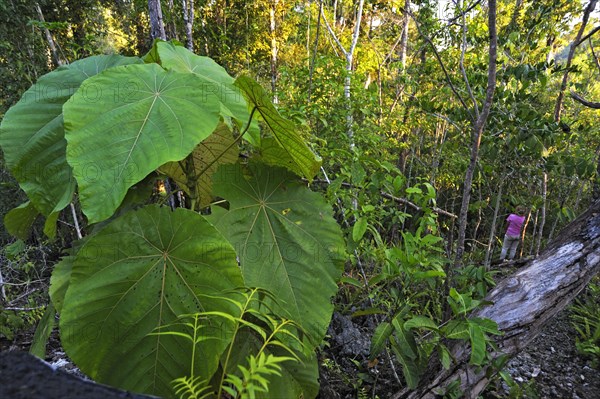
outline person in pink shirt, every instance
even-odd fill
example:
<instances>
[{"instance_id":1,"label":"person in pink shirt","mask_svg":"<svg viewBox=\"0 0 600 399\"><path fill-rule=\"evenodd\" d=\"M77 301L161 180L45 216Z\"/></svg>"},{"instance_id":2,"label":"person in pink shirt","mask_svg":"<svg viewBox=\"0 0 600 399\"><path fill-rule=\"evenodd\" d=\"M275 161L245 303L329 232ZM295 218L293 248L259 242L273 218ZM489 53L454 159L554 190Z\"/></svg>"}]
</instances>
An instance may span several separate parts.
<instances>
[{"instance_id":1,"label":"person in pink shirt","mask_svg":"<svg viewBox=\"0 0 600 399\"><path fill-rule=\"evenodd\" d=\"M525 208L519 205L516 209L516 214L512 213L507 217L508 227L504 239L500 257L501 261L505 260L508 253L508 259L514 259L520 239L522 226L525 220Z\"/></svg>"}]
</instances>

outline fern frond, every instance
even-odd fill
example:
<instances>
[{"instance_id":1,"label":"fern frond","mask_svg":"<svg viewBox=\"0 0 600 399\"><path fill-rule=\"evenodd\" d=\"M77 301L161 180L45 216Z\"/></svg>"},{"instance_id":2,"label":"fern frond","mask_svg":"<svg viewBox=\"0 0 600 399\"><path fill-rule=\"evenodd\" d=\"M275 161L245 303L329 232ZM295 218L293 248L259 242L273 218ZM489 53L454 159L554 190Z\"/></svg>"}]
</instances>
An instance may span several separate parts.
<instances>
[{"instance_id":1,"label":"fern frond","mask_svg":"<svg viewBox=\"0 0 600 399\"><path fill-rule=\"evenodd\" d=\"M176 396L181 399L203 399L209 397L211 393L211 386L209 385L207 380L203 380L199 377L183 377L173 380L172 382Z\"/></svg>"}]
</instances>

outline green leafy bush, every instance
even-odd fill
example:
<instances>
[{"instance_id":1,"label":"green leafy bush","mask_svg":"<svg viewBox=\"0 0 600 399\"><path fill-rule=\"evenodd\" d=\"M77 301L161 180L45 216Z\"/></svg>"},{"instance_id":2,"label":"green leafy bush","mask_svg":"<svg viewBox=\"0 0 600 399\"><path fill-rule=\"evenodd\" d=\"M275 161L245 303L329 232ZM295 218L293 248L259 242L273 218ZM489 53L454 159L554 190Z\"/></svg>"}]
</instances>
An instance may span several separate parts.
<instances>
[{"instance_id":1,"label":"green leafy bush","mask_svg":"<svg viewBox=\"0 0 600 399\"><path fill-rule=\"evenodd\" d=\"M300 177L311 180L322 162L297 132L293 123L280 116L262 87L248 77L233 78L210 58L197 56L182 47L158 40L146 57L96 56L77 61L43 76L6 115L1 124L0 144L5 154L7 165L31 201L6 216L12 231L25 234L39 213L46 218L46 233L53 233L58 213L71 203L80 207L87 220L83 239L76 242L52 272L51 299L60 316L61 341L68 354L85 373L98 381L131 390L174 397L173 380L178 393L204 391L198 383L204 381L214 384L213 375L229 376L219 384L234 396L315 397L318 391L316 358L312 353L324 337L333 309L329 299L336 293L344 259L344 241L329 206L301 182ZM154 204L154 183L167 179L183 191L181 207L174 210ZM246 287L259 287L261 300L252 312L237 314L240 294ZM238 341L241 326L266 325L261 331L276 331L286 336L258 340L245 330L245 341ZM192 349L180 338L189 336L189 323L180 322L185 315L193 315L195 334ZM251 150L250 160L239 156L241 143ZM15 217L15 212L26 213L27 217ZM261 321L248 321L247 316Z\"/></svg>"},{"instance_id":2,"label":"green leafy bush","mask_svg":"<svg viewBox=\"0 0 600 399\"><path fill-rule=\"evenodd\" d=\"M575 301L571 308L571 319L574 327L578 334L576 345L578 352L592 359L595 368L600 364L600 286L597 281L589 284L583 295Z\"/></svg>"}]
</instances>

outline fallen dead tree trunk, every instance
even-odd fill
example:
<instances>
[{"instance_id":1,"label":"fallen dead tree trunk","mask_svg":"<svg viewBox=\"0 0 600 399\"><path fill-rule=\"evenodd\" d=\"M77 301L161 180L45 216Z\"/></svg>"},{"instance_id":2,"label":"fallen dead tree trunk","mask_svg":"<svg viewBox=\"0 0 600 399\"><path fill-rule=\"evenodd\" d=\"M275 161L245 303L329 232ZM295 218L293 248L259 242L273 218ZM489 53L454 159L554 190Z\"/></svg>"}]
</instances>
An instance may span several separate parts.
<instances>
[{"instance_id":1,"label":"fallen dead tree trunk","mask_svg":"<svg viewBox=\"0 0 600 399\"><path fill-rule=\"evenodd\" d=\"M531 261L524 267L502 281L496 287L486 298L494 303L476 312L471 316L490 318L497 322L499 329L505 334L495 339L499 351L491 353L494 358L503 355L512 357L528 345L539 333L544 325L568 305L600 270L600 201L597 201L590 209L565 228L561 233L543 252L539 257ZM457 344L451 350L457 363L448 370L443 370L436 375L425 376L419 387L411 391L405 389L397 393L393 398L434 398L436 391L442 390L455 380L460 379L461 388L466 398L476 398L488 383L493 370L469 365L470 347L464 344Z\"/></svg>"},{"instance_id":2,"label":"fallen dead tree trunk","mask_svg":"<svg viewBox=\"0 0 600 399\"><path fill-rule=\"evenodd\" d=\"M161 399L157 397L128 392L82 379L51 367L50 365L27 353L14 351L16 352L0 352L0 398L5 399L129 399Z\"/></svg>"}]
</instances>

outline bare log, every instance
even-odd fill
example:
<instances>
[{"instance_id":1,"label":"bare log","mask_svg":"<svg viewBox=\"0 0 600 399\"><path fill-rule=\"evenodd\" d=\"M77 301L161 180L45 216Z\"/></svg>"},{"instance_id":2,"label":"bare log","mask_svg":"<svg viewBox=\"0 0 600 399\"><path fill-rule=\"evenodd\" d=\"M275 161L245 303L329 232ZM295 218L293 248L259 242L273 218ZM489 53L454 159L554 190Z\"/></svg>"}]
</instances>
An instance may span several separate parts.
<instances>
[{"instance_id":1,"label":"bare log","mask_svg":"<svg viewBox=\"0 0 600 399\"><path fill-rule=\"evenodd\" d=\"M43 398L48 399L159 399L158 397L133 393L85 380L57 369L53 366L27 353L14 351L16 352L1 352L0 357L0 398L21 399Z\"/></svg>"},{"instance_id":2,"label":"bare log","mask_svg":"<svg viewBox=\"0 0 600 399\"><path fill-rule=\"evenodd\" d=\"M526 266L502 281L486 298L494 304L475 312L472 316L489 318L497 322L499 329L505 334L495 339L499 351L490 353L494 359L502 355L513 356L528 345L540 332L544 325L568 305L600 270L600 201L598 201L582 215L564 229L561 233L542 253L539 257L528 262ZM460 379L461 387L467 398L476 398L489 382L490 377L488 373L494 374L494 370L487 367L482 368L468 365L470 350L468 345L458 343L451 350L457 362L454 366L422 382L419 388L412 391L404 390L396 394L393 398L434 398L436 389L442 390L455 380Z\"/></svg>"}]
</instances>

